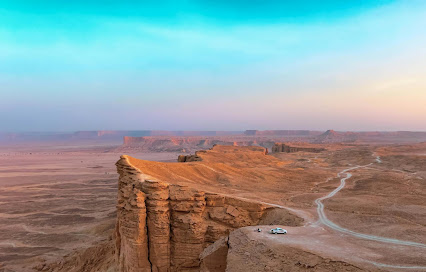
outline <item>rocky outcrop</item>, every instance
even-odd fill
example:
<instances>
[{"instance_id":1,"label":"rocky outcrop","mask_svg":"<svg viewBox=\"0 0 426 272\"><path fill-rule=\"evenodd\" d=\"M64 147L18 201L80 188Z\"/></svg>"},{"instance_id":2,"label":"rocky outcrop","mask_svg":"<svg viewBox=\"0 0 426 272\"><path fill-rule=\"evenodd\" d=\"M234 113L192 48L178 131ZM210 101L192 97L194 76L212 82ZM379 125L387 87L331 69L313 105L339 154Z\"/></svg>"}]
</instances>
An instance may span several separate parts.
<instances>
[{"instance_id":1,"label":"rocky outcrop","mask_svg":"<svg viewBox=\"0 0 426 272\"><path fill-rule=\"evenodd\" d=\"M179 154L177 162L178 161L179 162L184 162L201 161L202 159L202 158L196 155L180 155Z\"/></svg>"},{"instance_id":2,"label":"rocky outcrop","mask_svg":"<svg viewBox=\"0 0 426 272\"><path fill-rule=\"evenodd\" d=\"M148 271L200 271L200 255L206 247L223 237L227 236L231 230L245 226L256 225L270 212L277 209L268 205L217 194L205 192L188 187L153 180L146 176L138 169L131 165L127 157L123 156L116 164L119 175L119 188L117 208L116 243L116 254L119 270L125 272Z\"/></svg>"},{"instance_id":3,"label":"rocky outcrop","mask_svg":"<svg viewBox=\"0 0 426 272\"><path fill-rule=\"evenodd\" d=\"M283 143L275 143L275 144L272 149L272 152L279 152L290 153L302 151L305 152L311 152L318 153L325 150L324 148L305 147L291 146L288 145Z\"/></svg>"},{"instance_id":4,"label":"rocky outcrop","mask_svg":"<svg viewBox=\"0 0 426 272\"><path fill-rule=\"evenodd\" d=\"M201 150L194 153L196 154L193 155L179 155L178 158L177 162L187 162L202 161L202 154L204 154L209 151L207 150ZM268 153L268 149L266 148L261 148L261 151L262 149L264 155L267 155ZM214 146L210 149L211 151ZM238 145L233 145L236 146Z\"/></svg>"}]
</instances>

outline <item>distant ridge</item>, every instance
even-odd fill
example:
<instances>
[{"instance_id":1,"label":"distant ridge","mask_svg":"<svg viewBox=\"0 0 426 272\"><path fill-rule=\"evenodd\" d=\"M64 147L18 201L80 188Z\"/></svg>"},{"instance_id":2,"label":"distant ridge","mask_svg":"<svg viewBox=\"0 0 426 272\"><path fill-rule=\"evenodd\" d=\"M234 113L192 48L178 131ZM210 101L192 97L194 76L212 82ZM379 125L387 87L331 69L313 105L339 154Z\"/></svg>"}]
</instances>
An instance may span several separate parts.
<instances>
[{"instance_id":1,"label":"distant ridge","mask_svg":"<svg viewBox=\"0 0 426 272\"><path fill-rule=\"evenodd\" d=\"M243 133L248 136L312 136L319 135L323 132L320 131L302 130L262 130L264 131L258 130L247 130Z\"/></svg>"},{"instance_id":2,"label":"distant ridge","mask_svg":"<svg viewBox=\"0 0 426 272\"><path fill-rule=\"evenodd\" d=\"M0 133L0 143L5 144L11 143L36 142L70 142L82 140L87 141L122 142L124 137L192 137L228 137L227 141L249 141L249 139L237 139L234 137L244 137L248 138L253 137L267 138L271 140L280 141L304 142L313 143L336 143L340 142L344 143L359 142L394 143L419 142L426 141L426 132L412 131L385 131L343 132L330 129L326 131L304 130L257 130L235 131L187 131L181 130L177 131L155 130L99 130L87 131L65 132L30 132L8 133Z\"/></svg>"},{"instance_id":3,"label":"distant ridge","mask_svg":"<svg viewBox=\"0 0 426 272\"><path fill-rule=\"evenodd\" d=\"M60 132L31 132L9 133L0 133L0 142L25 142L62 141L85 140L117 140L121 141L125 136L137 137L154 136L222 136L243 135L243 131L176 131L154 130L95 130L93 131Z\"/></svg>"},{"instance_id":4,"label":"distant ridge","mask_svg":"<svg viewBox=\"0 0 426 272\"><path fill-rule=\"evenodd\" d=\"M332 130L327 130L327 131L318 136L314 138L313 143L339 143L362 142L392 143L418 142L426 141L426 132L397 131L388 131L390 132L376 131L350 132L350 131L345 132L341 132Z\"/></svg>"},{"instance_id":5,"label":"distant ridge","mask_svg":"<svg viewBox=\"0 0 426 272\"><path fill-rule=\"evenodd\" d=\"M327 131L315 138L314 142L317 143L326 143L345 142L354 142L360 137L356 134L358 133L350 132L337 132L333 130L327 130Z\"/></svg>"}]
</instances>

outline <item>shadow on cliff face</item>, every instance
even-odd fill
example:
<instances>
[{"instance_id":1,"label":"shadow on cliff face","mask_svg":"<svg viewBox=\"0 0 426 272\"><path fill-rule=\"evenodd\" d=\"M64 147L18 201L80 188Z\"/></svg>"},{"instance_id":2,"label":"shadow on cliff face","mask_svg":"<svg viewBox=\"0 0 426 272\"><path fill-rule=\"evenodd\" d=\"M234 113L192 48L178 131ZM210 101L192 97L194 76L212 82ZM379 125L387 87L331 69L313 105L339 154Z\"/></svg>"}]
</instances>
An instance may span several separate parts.
<instances>
[{"instance_id":1,"label":"shadow on cliff face","mask_svg":"<svg viewBox=\"0 0 426 272\"><path fill-rule=\"evenodd\" d=\"M258 224L261 225L272 225L297 226L302 226L304 221L302 218L295 215L285 209L272 207L267 209L264 214L260 220Z\"/></svg>"},{"instance_id":2,"label":"shadow on cliff face","mask_svg":"<svg viewBox=\"0 0 426 272\"><path fill-rule=\"evenodd\" d=\"M51 263L42 263L33 268L37 271L60 272L68 272L72 271L76 272L87 271L100 271L113 272L120 271L116 256L118 248L120 245L120 238L116 236L112 229L109 226L103 230L110 233L108 240L95 245L83 250L76 251L68 255L62 260ZM226 232L226 235L220 237L216 241L205 248L198 258L200 266L198 271L225 271L227 264L227 258L229 246L228 242L229 232ZM257 225L273 225L296 226L302 226L303 219L294 215L288 211L282 208L270 207L265 210ZM174 240L172 231L170 240Z\"/></svg>"},{"instance_id":3,"label":"shadow on cliff face","mask_svg":"<svg viewBox=\"0 0 426 272\"><path fill-rule=\"evenodd\" d=\"M206 248L204 250L200 255L200 271L217 272L225 272L227 268L227 264L230 245L229 238L235 231L230 233L228 236L222 237ZM272 207L267 209L262 217L258 223L258 225L266 225L295 226L293 227L301 226L304 220L300 217L296 216L285 209ZM252 271L246 267L247 271ZM239 229L235 230L238 232Z\"/></svg>"}]
</instances>

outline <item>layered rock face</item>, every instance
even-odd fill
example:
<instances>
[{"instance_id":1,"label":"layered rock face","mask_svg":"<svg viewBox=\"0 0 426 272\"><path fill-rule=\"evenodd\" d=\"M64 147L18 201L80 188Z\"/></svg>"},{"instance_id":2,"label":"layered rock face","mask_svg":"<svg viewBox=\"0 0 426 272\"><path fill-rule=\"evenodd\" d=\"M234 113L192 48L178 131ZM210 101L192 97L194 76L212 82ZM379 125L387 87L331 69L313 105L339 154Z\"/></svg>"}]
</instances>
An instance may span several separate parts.
<instances>
[{"instance_id":1,"label":"layered rock face","mask_svg":"<svg viewBox=\"0 0 426 272\"><path fill-rule=\"evenodd\" d=\"M282 143L277 143L273 146L272 151L273 152L281 152L290 153L302 151L307 152L311 152L318 153L325 150L324 148L303 147L300 147L290 146L286 144Z\"/></svg>"},{"instance_id":2,"label":"layered rock face","mask_svg":"<svg viewBox=\"0 0 426 272\"><path fill-rule=\"evenodd\" d=\"M119 271L127 272L146 271L200 271L200 255L206 247L212 244L217 240L228 235L231 230L245 226L257 225L263 217L276 208L267 205L216 194L204 192L187 187L149 179L136 168L132 166L125 155L117 163L117 170L120 175L117 211L116 242Z\"/></svg>"},{"instance_id":3,"label":"layered rock face","mask_svg":"<svg viewBox=\"0 0 426 272\"><path fill-rule=\"evenodd\" d=\"M179 162L184 162L201 161L202 159L202 158L196 155L180 155L179 154L177 162L178 161Z\"/></svg>"}]
</instances>

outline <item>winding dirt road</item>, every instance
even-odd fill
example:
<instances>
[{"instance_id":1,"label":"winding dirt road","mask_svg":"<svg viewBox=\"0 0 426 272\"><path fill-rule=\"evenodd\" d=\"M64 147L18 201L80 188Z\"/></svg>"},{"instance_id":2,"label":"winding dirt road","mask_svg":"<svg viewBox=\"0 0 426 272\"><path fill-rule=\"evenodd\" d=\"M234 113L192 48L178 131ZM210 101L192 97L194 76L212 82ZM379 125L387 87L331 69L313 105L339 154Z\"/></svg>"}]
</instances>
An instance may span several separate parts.
<instances>
[{"instance_id":1,"label":"winding dirt road","mask_svg":"<svg viewBox=\"0 0 426 272\"><path fill-rule=\"evenodd\" d=\"M340 185L334 190L327 195L323 197L316 199L315 202L317 205L317 212L319 217L319 221L330 228L339 232L353 236L358 238L380 242L413 247L426 249L426 245L421 243L414 242L395 239L372 235L360 233L344 228L336 224L328 219L325 214L324 209L324 205L322 202L323 200L331 198L344 188L346 184L346 180L353 175L347 171L355 170L359 168L368 167L374 163L370 163L370 164L348 168L338 173L338 178L345 174L345 176L340 179ZM418 266L401 266L382 264L383 263L370 262L373 264L380 267L387 268L410 269L415 269L422 270L426 269L426 267ZM380 157L376 157L377 163L381 163Z\"/></svg>"},{"instance_id":2,"label":"winding dirt road","mask_svg":"<svg viewBox=\"0 0 426 272\"><path fill-rule=\"evenodd\" d=\"M362 166L358 166L346 169L342 171L338 174L338 177L346 173L346 177L341 178L341 182L339 186L334 190L327 195L323 197L316 199L315 202L317 205L317 210L320 222L325 225L337 231L357 237L369 240L400 245L416 247L422 248L426 248L425 244L389 238L378 236L359 233L349 230L339 226L328 219L325 214L324 209L324 204L321 202L324 200L332 197L342 189L343 189L346 183L346 180L350 178L352 174L347 172L359 168L371 166L372 162L370 164Z\"/></svg>"}]
</instances>

